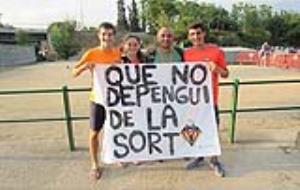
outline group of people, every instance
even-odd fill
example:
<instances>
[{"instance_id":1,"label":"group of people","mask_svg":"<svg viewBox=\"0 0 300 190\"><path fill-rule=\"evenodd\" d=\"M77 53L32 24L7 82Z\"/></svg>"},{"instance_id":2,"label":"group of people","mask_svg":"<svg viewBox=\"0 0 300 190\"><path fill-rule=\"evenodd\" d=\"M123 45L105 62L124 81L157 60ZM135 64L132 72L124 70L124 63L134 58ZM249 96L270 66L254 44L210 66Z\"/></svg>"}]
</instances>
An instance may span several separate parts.
<instances>
[{"instance_id":1,"label":"group of people","mask_svg":"<svg viewBox=\"0 0 300 190\"><path fill-rule=\"evenodd\" d=\"M75 65L73 71L73 76L76 77L80 75L83 71L88 70L92 73L95 64L108 63L125 63L129 64L148 63L160 64L160 63L183 62L192 62L201 61L207 64L212 73L213 96L215 112L217 124L219 127L218 98L218 88L219 76L226 78L229 74L223 52L217 45L211 44L205 42L206 30L205 26L201 23L196 23L188 27L187 32L187 38L192 42L193 46L184 50L174 46L174 35L170 27L162 27L158 30L156 38L157 42L156 43L157 45L151 53L146 55L142 53L141 49L142 41L138 36L129 34L125 37L121 48L114 46L116 33L115 27L110 23L104 22L99 26L98 33L98 37L100 42L99 46L88 50ZM90 122L89 149L91 161L91 165L90 176L94 179L100 179L102 172L98 159L99 143L99 134L104 124L106 116L105 106L94 102L94 91L92 90L89 97L90 101ZM216 156L210 158L208 162L210 167L214 170L216 175L221 177L225 177L225 170ZM200 167L204 162L204 157L198 157L189 162L186 167L188 170Z\"/></svg>"}]
</instances>

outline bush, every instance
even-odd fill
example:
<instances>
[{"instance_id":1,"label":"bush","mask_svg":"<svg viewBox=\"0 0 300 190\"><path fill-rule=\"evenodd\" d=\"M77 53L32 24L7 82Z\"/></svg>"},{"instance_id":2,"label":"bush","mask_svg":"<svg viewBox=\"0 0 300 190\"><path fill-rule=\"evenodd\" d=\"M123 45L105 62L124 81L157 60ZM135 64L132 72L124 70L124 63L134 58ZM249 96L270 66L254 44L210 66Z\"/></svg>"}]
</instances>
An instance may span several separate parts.
<instances>
[{"instance_id":1,"label":"bush","mask_svg":"<svg viewBox=\"0 0 300 190\"><path fill-rule=\"evenodd\" d=\"M18 30L17 29L16 34L15 39L16 37L16 43L19 45L24 45L29 44L30 40L29 38L29 34L22 30Z\"/></svg>"},{"instance_id":2,"label":"bush","mask_svg":"<svg viewBox=\"0 0 300 190\"><path fill-rule=\"evenodd\" d=\"M74 55L80 50L80 46L78 41L75 37L75 32L76 22L66 21L64 22L58 22L54 23L49 26L48 31L50 35L50 40L52 45L54 49L60 57L64 59L68 59L69 57Z\"/></svg>"}]
</instances>

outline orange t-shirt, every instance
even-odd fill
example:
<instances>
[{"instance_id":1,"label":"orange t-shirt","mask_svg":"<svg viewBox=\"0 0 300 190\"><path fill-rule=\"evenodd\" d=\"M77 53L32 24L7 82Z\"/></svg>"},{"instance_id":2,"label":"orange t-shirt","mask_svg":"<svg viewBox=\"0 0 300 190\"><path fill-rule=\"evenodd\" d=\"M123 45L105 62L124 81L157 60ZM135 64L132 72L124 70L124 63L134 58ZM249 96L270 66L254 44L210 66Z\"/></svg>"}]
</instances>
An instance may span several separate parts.
<instances>
[{"instance_id":1,"label":"orange t-shirt","mask_svg":"<svg viewBox=\"0 0 300 190\"><path fill-rule=\"evenodd\" d=\"M120 62L120 60L121 54L119 49L117 48L107 49L109 50L97 48L92 48L85 52L83 56L82 56L80 60L76 65L89 64L95 64L112 63L116 63Z\"/></svg>"},{"instance_id":2,"label":"orange t-shirt","mask_svg":"<svg viewBox=\"0 0 300 190\"><path fill-rule=\"evenodd\" d=\"M76 65L76 67L77 67L84 64L105 64L110 63L108 64L118 63L120 62L121 56L120 50L117 48L108 49L92 48L85 52L83 56L82 56L80 60ZM89 96L90 101L94 101L94 91L92 90Z\"/></svg>"},{"instance_id":3,"label":"orange t-shirt","mask_svg":"<svg viewBox=\"0 0 300 190\"><path fill-rule=\"evenodd\" d=\"M227 64L225 60L224 52L219 48L215 45L205 45L202 49L196 48L195 47L189 48L184 51L184 60L187 62L208 61L212 61L218 66L222 68L226 69ZM219 87L218 89L219 81L219 75L213 71L212 76L212 85L213 91L214 105L218 105L218 101Z\"/></svg>"}]
</instances>

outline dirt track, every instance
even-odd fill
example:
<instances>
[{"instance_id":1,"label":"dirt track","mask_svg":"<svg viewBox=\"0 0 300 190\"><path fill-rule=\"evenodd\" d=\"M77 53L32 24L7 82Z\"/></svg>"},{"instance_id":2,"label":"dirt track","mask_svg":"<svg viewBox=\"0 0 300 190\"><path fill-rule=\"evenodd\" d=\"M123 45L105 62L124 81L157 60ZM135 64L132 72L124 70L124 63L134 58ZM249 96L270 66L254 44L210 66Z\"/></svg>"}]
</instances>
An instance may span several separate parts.
<instances>
[{"instance_id":1,"label":"dirt track","mask_svg":"<svg viewBox=\"0 0 300 190\"><path fill-rule=\"evenodd\" d=\"M47 122L31 124L0 124L0 189L102 189L106 190L163 189L182 190L215 189L288 189L292 190L300 189L300 151L294 146L297 134L300 130L300 111L284 111L279 112L243 113L238 115L237 128L237 144L231 145L227 143L226 130L229 122L227 114L222 116L221 136L223 147L223 154L221 158L228 172L228 176L224 179L216 178L206 166L199 170L189 171L184 170L185 161L174 161L158 164L146 164L139 166L133 166L123 169L112 166L105 166L105 172L101 181L93 183L88 180L87 175L89 168L87 145L87 121L75 122L74 130L78 151L70 153L67 148L65 132L65 122ZM0 89L51 88L60 88L65 84L71 87L85 87L89 85L88 74L74 80L70 75L71 62L56 63L25 66L0 72ZM54 95L14 96L0 96L0 119L9 119L31 117L64 117L60 94ZM300 84L276 84L267 86L244 86L240 88L239 107L295 105L300 105ZM238 77L243 80L300 79L300 71L292 71L270 68L261 68L250 66L230 66L231 75L229 81ZM77 93L71 95L72 113L76 116L87 116L87 93ZM222 109L229 109L231 105L231 87L222 87L220 100Z\"/></svg>"}]
</instances>

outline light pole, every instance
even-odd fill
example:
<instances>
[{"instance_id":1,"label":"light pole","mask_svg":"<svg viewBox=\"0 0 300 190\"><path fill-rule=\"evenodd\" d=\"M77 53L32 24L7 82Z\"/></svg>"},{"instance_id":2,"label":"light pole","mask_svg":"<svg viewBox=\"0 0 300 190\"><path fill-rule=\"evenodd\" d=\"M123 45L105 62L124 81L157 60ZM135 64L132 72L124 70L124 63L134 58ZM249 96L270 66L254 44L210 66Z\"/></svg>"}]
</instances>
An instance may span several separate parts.
<instances>
[{"instance_id":1,"label":"light pole","mask_svg":"<svg viewBox=\"0 0 300 190\"><path fill-rule=\"evenodd\" d=\"M82 25L83 27L84 25L84 15L83 4L83 0L80 0L80 21Z\"/></svg>"},{"instance_id":2,"label":"light pole","mask_svg":"<svg viewBox=\"0 0 300 190\"><path fill-rule=\"evenodd\" d=\"M79 31L83 29L84 27L84 17L83 4L83 0L79 0L79 19L77 23L76 22L77 26L77 30L79 30Z\"/></svg>"}]
</instances>

